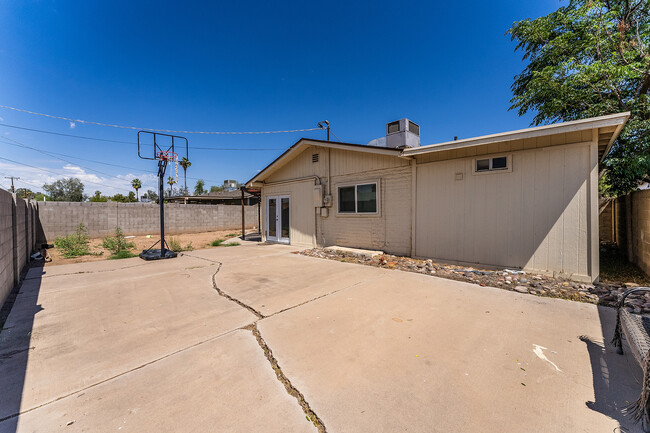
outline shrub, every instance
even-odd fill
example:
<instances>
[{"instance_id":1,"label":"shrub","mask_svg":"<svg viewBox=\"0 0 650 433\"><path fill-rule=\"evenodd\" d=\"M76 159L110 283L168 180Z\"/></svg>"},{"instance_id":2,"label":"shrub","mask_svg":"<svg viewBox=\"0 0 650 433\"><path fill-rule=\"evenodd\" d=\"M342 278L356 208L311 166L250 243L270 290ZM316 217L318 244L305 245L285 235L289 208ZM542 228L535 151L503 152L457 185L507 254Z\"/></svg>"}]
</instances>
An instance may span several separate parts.
<instances>
[{"instance_id":1,"label":"shrub","mask_svg":"<svg viewBox=\"0 0 650 433\"><path fill-rule=\"evenodd\" d=\"M123 250L119 252L111 255L107 258L110 259L120 259L136 257L139 256L127 250Z\"/></svg>"},{"instance_id":2,"label":"shrub","mask_svg":"<svg viewBox=\"0 0 650 433\"><path fill-rule=\"evenodd\" d=\"M120 258L125 258L135 256L128 250L135 248L135 244L126 240L120 228L116 227L114 235L106 236L103 240L102 245L105 249L109 250L112 254L109 258L113 259Z\"/></svg>"},{"instance_id":3,"label":"shrub","mask_svg":"<svg viewBox=\"0 0 650 433\"><path fill-rule=\"evenodd\" d=\"M89 238L87 230L84 225L80 223L77 227L76 232L70 235L57 237L55 240L55 246L62 249L64 258L71 258L90 254L89 245Z\"/></svg>"},{"instance_id":4,"label":"shrub","mask_svg":"<svg viewBox=\"0 0 650 433\"><path fill-rule=\"evenodd\" d=\"M184 247L182 247L182 246L178 240L173 237L170 237L169 242L169 249L170 249L175 252L189 251L193 250L193 247L191 242L190 242Z\"/></svg>"},{"instance_id":5,"label":"shrub","mask_svg":"<svg viewBox=\"0 0 650 433\"><path fill-rule=\"evenodd\" d=\"M228 247L234 246L237 246L242 245L238 242L230 242L222 245Z\"/></svg>"},{"instance_id":6,"label":"shrub","mask_svg":"<svg viewBox=\"0 0 650 433\"><path fill-rule=\"evenodd\" d=\"M182 250L181 244L173 237L170 237L169 242L169 247L172 251L177 252L181 252Z\"/></svg>"},{"instance_id":7,"label":"shrub","mask_svg":"<svg viewBox=\"0 0 650 433\"><path fill-rule=\"evenodd\" d=\"M223 239L218 239L214 241L210 244L214 247L217 247L222 245L225 240Z\"/></svg>"}]
</instances>

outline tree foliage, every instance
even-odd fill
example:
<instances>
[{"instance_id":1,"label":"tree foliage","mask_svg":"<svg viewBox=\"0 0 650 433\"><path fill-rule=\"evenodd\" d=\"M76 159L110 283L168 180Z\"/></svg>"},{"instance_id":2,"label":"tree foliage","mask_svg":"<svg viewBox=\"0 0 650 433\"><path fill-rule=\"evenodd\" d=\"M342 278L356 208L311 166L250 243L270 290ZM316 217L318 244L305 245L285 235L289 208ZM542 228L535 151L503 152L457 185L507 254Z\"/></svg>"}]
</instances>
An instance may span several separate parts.
<instances>
[{"instance_id":1,"label":"tree foliage","mask_svg":"<svg viewBox=\"0 0 650 433\"><path fill-rule=\"evenodd\" d=\"M142 189L142 183L140 179L136 178L131 181L131 186L135 189L136 193L136 200L137 202L139 198L138 195L138 191L141 187Z\"/></svg>"},{"instance_id":2,"label":"tree foliage","mask_svg":"<svg viewBox=\"0 0 650 433\"><path fill-rule=\"evenodd\" d=\"M89 202L107 202L109 198L103 195L102 195L100 191L95 191L94 195L89 198Z\"/></svg>"},{"instance_id":3,"label":"tree foliage","mask_svg":"<svg viewBox=\"0 0 650 433\"><path fill-rule=\"evenodd\" d=\"M536 125L598 116L620 112L631 111L631 117L615 143L605 163L607 171L600 190L607 195L620 195L635 189L640 181L647 180L650 172L650 0L568 0L566 5L543 17L515 22L508 32L528 63L522 73L516 76L512 86L513 96L511 109L516 109L520 115L535 111L534 121Z\"/></svg>"},{"instance_id":4,"label":"tree foliage","mask_svg":"<svg viewBox=\"0 0 650 433\"><path fill-rule=\"evenodd\" d=\"M205 182L203 179L199 179L196 183L194 190L194 195L198 196L206 193L205 186Z\"/></svg>"},{"instance_id":5,"label":"tree foliage","mask_svg":"<svg viewBox=\"0 0 650 433\"><path fill-rule=\"evenodd\" d=\"M183 168L184 172L184 195L187 195L187 178L186 174L187 170L192 164L187 157L183 157L179 163L179 165Z\"/></svg>"},{"instance_id":6,"label":"tree foliage","mask_svg":"<svg viewBox=\"0 0 650 433\"><path fill-rule=\"evenodd\" d=\"M84 201L87 197L83 194L84 188L83 183L77 178L64 178L56 181L51 184L45 184L43 187L47 194L51 199L53 201L60 201L79 202Z\"/></svg>"}]
</instances>

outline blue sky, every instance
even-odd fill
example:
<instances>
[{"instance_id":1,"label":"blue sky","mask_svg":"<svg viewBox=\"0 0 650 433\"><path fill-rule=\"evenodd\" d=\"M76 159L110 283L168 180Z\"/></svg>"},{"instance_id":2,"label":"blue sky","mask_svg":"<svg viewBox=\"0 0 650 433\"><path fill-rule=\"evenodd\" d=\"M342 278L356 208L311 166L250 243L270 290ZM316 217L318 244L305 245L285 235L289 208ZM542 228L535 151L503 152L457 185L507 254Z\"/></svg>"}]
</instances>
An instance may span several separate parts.
<instances>
[{"instance_id":1,"label":"blue sky","mask_svg":"<svg viewBox=\"0 0 650 433\"><path fill-rule=\"evenodd\" d=\"M215 131L256 131L310 128L327 118L335 134L344 142L365 143L384 134L385 123L405 116L420 124L422 143L427 144L527 127L532 116L520 117L509 109L511 79L525 67L505 32L514 21L545 15L562 5L556 0L521 1L411 2L253 2L90 1L4 0L0 6L0 105L79 119L146 128ZM155 162L138 160L135 131L68 122L0 109L0 124L127 142L119 143L84 140L0 126L0 178L0 186L10 186L4 175L21 176L16 185L35 189L59 177L78 176L86 183L86 192L128 193L132 177L143 179L146 188L155 189ZM253 136L187 135L191 147L241 149L233 150L190 149L188 187L203 177L209 187L227 179L247 180L302 136L324 139L323 131ZM52 153L47 155L20 145Z\"/></svg>"}]
</instances>

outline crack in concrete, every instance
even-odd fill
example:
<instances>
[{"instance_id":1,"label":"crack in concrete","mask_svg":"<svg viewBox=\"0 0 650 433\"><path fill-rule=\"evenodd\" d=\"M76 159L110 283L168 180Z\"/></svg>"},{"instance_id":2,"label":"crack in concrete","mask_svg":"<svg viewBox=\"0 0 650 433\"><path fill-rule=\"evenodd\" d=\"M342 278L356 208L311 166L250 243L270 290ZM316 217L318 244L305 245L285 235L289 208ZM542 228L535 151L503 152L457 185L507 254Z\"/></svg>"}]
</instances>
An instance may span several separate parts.
<instances>
[{"instance_id":1,"label":"crack in concrete","mask_svg":"<svg viewBox=\"0 0 650 433\"><path fill-rule=\"evenodd\" d=\"M321 433L326 433L325 425L318 415L313 411L301 392L294 386L284 373L273 355L272 351L263 338L257 327L257 321L240 329L251 331L275 373L277 378L284 386L286 391L297 400L307 418L317 429ZM204 258L200 258L218 265L212 276L212 280L213 286L219 295L235 303L251 312L260 320L271 316L265 316L252 307L229 295L219 288L216 281L216 276L219 272L223 264L219 262ZM294 308L312 301L310 300L286 309L274 314ZM345 289L343 288L313 299L314 300ZM357 283L349 287L351 287L361 283Z\"/></svg>"},{"instance_id":2,"label":"crack in concrete","mask_svg":"<svg viewBox=\"0 0 650 433\"><path fill-rule=\"evenodd\" d=\"M271 365L276 374L277 379L283 384L287 392L297 400L307 418L317 429L321 433L326 433L326 428L323 422L317 414L312 409L302 393L294 386L281 369L277 360L273 355L272 351L263 338L257 327L257 323L254 323L242 329L249 329L255 337L265 356Z\"/></svg>"},{"instance_id":3,"label":"crack in concrete","mask_svg":"<svg viewBox=\"0 0 650 433\"><path fill-rule=\"evenodd\" d=\"M63 276L90 274L100 273L107 272L112 272L130 268L141 266L145 266L147 263L141 263L141 264L126 266L118 268L113 269L109 269L90 271L82 271L66 273L53 275L42 274L34 277L27 277L23 280L26 281L37 279L51 278ZM87 262L90 263L95 263L93 262Z\"/></svg>"},{"instance_id":4,"label":"crack in concrete","mask_svg":"<svg viewBox=\"0 0 650 433\"><path fill-rule=\"evenodd\" d=\"M110 377L87 386L38 405L4 417L0 419L0 423L12 418L16 417L56 402L92 388L148 366L162 360L204 344L237 331L240 329L233 329L198 342L186 347L164 355L160 357Z\"/></svg>"},{"instance_id":5,"label":"crack in concrete","mask_svg":"<svg viewBox=\"0 0 650 433\"><path fill-rule=\"evenodd\" d=\"M255 315L259 319L263 319L265 316L258 311L252 307L233 297L229 295L219 288L216 281L216 276L222 267L222 263L214 261L213 263L217 264L217 268L212 277L212 281L213 287L217 292L221 296L233 302L246 309Z\"/></svg>"}]
</instances>

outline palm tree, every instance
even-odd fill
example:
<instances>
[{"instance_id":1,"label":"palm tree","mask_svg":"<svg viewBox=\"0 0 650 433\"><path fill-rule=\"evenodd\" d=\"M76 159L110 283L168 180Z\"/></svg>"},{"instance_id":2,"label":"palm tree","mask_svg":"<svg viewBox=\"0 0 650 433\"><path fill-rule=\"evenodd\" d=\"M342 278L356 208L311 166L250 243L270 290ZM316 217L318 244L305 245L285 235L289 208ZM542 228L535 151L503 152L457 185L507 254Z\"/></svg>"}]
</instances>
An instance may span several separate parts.
<instances>
[{"instance_id":1,"label":"palm tree","mask_svg":"<svg viewBox=\"0 0 650 433\"><path fill-rule=\"evenodd\" d=\"M132 180L131 184L134 189L135 188L137 201L139 201L138 191L142 186L142 185L141 181L137 178L136 178Z\"/></svg>"},{"instance_id":2,"label":"palm tree","mask_svg":"<svg viewBox=\"0 0 650 433\"><path fill-rule=\"evenodd\" d=\"M179 164L183 169L184 171L184 188L185 194L189 193L187 192L186 173L187 168L191 166L193 164L185 157L183 157Z\"/></svg>"},{"instance_id":3,"label":"palm tree","mask_svg":"<svg viewBox=\"0 0 650 433\"><path fill-rule=\"evenodd\" d=\"M174 178L175 177L169 176L167 182L170 186L170 193L169 195L171 198L172 194L172 188L173 186L176 182Z\"/></svg>"}]
</instances>

